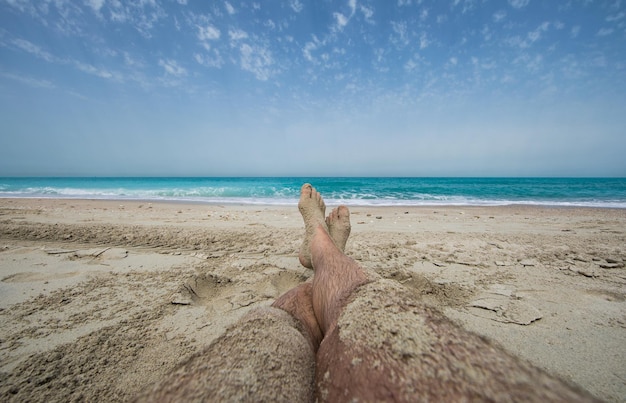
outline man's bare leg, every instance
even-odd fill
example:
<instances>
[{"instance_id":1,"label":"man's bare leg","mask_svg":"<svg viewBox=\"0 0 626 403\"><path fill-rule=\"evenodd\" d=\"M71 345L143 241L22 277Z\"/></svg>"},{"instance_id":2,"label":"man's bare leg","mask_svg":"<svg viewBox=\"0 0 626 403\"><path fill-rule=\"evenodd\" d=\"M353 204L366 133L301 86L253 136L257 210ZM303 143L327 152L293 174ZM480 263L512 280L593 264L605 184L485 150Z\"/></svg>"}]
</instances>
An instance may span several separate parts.
<instances>
[{"instance_id":1,"label":"man's bare leg","mask_svg":"<svg viewBox=\"0 0 626 403\"><path fill-rule=\"evenodd\" d=\"M421 303L416 295L396 282L389 280L368 281L368 276L358 264L343 253L329 235L329 222L319 223L325 207L322 197L311 186L303 186L301 207L309 241L310 261L315 273L312 288L313 309L324 337L316 356L316 397L322 401L456 401L460 400L525 401L593 401L592 397L582 391L568 385L493 345L485 339L464 330L436 310ZM339 215L330 214L330 222Z\"/></svg>"},{"instance_id":2,"label":"man's bare leg","mask_svg":"<svg viewBox=\"0 0 626 403\"><path fill-rule=\"evenodd\" d=\"M285 310L302 323L308 334L314 350L316 352L323 337L322 333L313 309L312 300L312 282L306 282L290 290L278 298L271 306ZM350 218L350 213L347 207L343 206L338 206L328 215L325 220L330 237L335 245L343 252L351 231ZM310 262L310 244L312 240L312 236L305 237L302 249L308 257L303 257L302 252L300 255L300 261ZM308 210L306 198L311 198L313 189L309 185L305 185L305 201L301 203L301 210L308 214L307 217L312 217ZM313 206L319 210L320 202L315 195ZM319 216L314 218L318 220Z\"/></svg>"},{"instance_id":3,"label":"man's bare leg","mask_svg":"<svg viewBox=\"0 0 626 403\"><path fill-rule=\"evenodd\" d=\"M323 336L314 312L312 302L312 282L305 282L291 289L279 297L271 306L285 311L291 315L302 324L303 335L307 338L313 351L317 352Z\"/></svg>"},{"instance_id":4,"label":"man's bare leg","mask_svg":"<svg viewBox=\"0 0 626 403\"><path fill-rule=\"evenodd\" d=\"M300 261L304 266L314 268L314 273L312 288L312 299L313 309L322 333L326 334L339 315L342 299L349 295L357 286L368 281L365 273L355 261L344 254L341 248L345 248L345 242L350 232L349 211L344 205L335 209L325 220L324 215L326 206L322 197L310 184L304 184L301 189L299 208L305 224L305 237L300 254ZM330 235L331 228L334 235L339 239L336 243Z\"/></svg>"},{"instance_id":5,"label":"man's bare leg","mask_svg":"<svg viewBox=\"0 0 626 403\"><path fill-rule=\"evenodd\" d=\"M243 401L276 402L304 402L313 401L315 372L315 354L300 322L286 311L272 307L263 307L253 309L233 325L222 335L207 347L182 364L175 370L143 392L135 402L228 402Z\"/></svg>"}]
</instances>

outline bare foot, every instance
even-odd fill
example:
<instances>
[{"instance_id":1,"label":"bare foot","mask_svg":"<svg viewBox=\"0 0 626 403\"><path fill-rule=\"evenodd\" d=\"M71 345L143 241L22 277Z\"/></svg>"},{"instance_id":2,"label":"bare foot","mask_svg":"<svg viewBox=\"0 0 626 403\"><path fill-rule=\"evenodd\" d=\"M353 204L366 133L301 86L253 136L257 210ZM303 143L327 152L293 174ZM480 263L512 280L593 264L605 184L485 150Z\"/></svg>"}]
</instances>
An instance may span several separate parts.
<instances>
[{"instance_id":1,"label":"bare foot","mask_svg":"<svg viewBox=\"0 0 626 403\"><path fill-rule=\"evenodd\" d=\"M311 260L310 244L316 229L321 225L325 231L329 231L324 217L325 213L325 204L320 194L309 183L302 185L298 207L304 221L305 227L305 237L300 249L299 258L300 262L304 267L313 268Z\"/></svg>"},{"instance_id":2,"label":"bare foot","mask_svg":"<svg viewBox=\"0 0 626 403\"><path fill-rule=\"evenodd\" d=\"M342 205L332 210L333 211L326 217L326 221L329 231L329 235L341 252L345 252L345 247L351 231L350 218L350 214L349 210L346 206Z\"/></svg>"}]
</instances>

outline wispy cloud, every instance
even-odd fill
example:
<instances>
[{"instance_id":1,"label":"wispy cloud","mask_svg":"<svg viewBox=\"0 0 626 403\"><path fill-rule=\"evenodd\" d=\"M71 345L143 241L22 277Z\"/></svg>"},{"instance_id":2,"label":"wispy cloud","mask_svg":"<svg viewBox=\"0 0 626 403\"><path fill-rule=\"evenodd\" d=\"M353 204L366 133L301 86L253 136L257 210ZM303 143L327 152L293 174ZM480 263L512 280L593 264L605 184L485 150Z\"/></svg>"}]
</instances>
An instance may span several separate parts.
<instances>
[{"instance_id":1,"label":"wispy cloud","mask_svg":"<svg viewBox=\"0 0 626 403\"><path fill-rule=\"evenodd\" d=\"M544 22L534 30L528 33L527 37L530 42L533 43L537 41L541 38L542 34L547 31L550 25L548 22Z\"/></svg>"},{"instance_id":2,"label":"wispy cloud","mask_svg":"<svg viewBox=\"0 0 626 403\"><path fill-rule=\"evenodd\" d=\"M360 5L359 9L363 15L366 22L373 23L372 17L374 16L374 8L363 5Z\"/></svg>"},{"instance_id":3,"label":"wispy cloud","mask_svg":"<svg viewBox=\"0 0 626 403\"><path fill-rule=\"evenodd\" d=\"M338 30L342 30L348 23L348 17L347 17L343 14L338 12L334 12L333 15L334 18L336 23L336 26Z\"/></svg>"},{"instance_id":4,"label":"wispy cloud","mask_svg":"<svg viewBox=\"0 0 626 403\"><path fill-rule=\"evenodd\" d=\"M265 81L269 79L273 73L272 66L274 63L270 50L262 46L252 46L248 44L242 44L240 48L241 56L241 67L243 70L251 72L258 80Z\"/></svg>"},{"instance_id":5,"label":"wispy cloud","mask_svg":"<svg viewBox=\"0 0 626 403\"><path fill-rule=\"evenodd\" d=\"M96 67L91 64L76 60L72 60L72 64L79 70L85 73L96 76L101 78L114 80L119 82L123 81L122 75L101 67Z\"/></svg>"},{"instance_id":6,"label":"wispy cloud","mask_svg":"<svg viewBox=\"0 0 626 403\"><path fill-rule=\"evenodd\" d=\"M313 35L312 40L305 43L304 48L303 46L302 52L305 58L308 62L317 63L318 61L316 57L315 57L313 53L322 47L326 46L326 40L323 41L317 38L317 36Z\"/></svg>"},{"instance_id":7,"label":"wispy cloud","mask_svg":"<svg viewBox=\"0 0 626 403\"><path fill-rule=\"evenodd\" d=\"M158 65L163 67L166 73L173 76L178 77L187 76L187 70L179 65L177 61L169 59L164 60L160 59Z\"/></svg>"},{"instance_id":8,"label":"wispy cloud","mask_svg":"<svg viewBox=\"0 0 626 403\"><path fill-rule=\"evenodd\" d=\"M525 7L529 4L530 0L508 0L508 2L511 6L512 7L516 9L520 9Z\"/></svg>"},{"instance_id":9,"label":"wispy cloud","mask_svg":"<svg viewBox=\"0 0 626 403\"><path fill-rule=\"evenodd\" d=\"M356 12L357 4L356 0L349 0L348 2L349 12L348 16L341 12L334 12L333 17L335 20L335 25L333 28L334 31L340 31L344 29L344 28L350 21Z\"/></svg>"},{"instance_id":10,"label":"wispy cloud","mask_svg":"<svg viewBox=\"0 0 626 403\"><path fill-rule=\"evenodd\" d=\"M101 67L97 67L92 64L81 61L71 57L59 57L54 55L43 49L39 46L27 40L19 38L11 40L11 43L18 48L34 56L47 62L62 65L69 65L84 73L102 78L120 82L124 80L122 74Z\"/></svg>"},{"instance_id":11,"label":"wispy cloud","mask_svg":"<svg viewBox=\"0 0 626 403\"><path fill-rule=\"evenodd\" d=\"M394 33L391 38L391 42L399 46L407 46L409 43L409 34L407 22L403 21L391 21L391 25L393 33Z\"/></svg>"},{"instance_id":12,"label":"wispy cloud","mask_svg":"<svg viewBox=\"0 0 626 403\"><path fill-rule=\"evenodd\" d=\"M601 28L597 33L596 35L600 37L602 37L610 35L614 32L614 29L612 28Z\"/></svg>"},{"instance_id":13,"label":"wispy cloud","mask_svg":"<svg viewBox=\"0 0 626 403\"><path fill-rule=\"evenodd\" d=\"M213 25L209 24L205 26L198 26L198 37L201 41L205 41L209 40L211 41L219 39L221 35L221 31Z\"/></svg>"},{"instance_id":14,"label":"wispy cloud","mask_svg":"<svg viewBox=\"0 0 626 403\"><path fill-rule=\"evenodd\" d=\"M426 32L422 32L420 35L419 40L419 46L420 50L426 49L430 44L431 42L428 38L428 36Z\"/></svg>"},{"instance_id":15,"label":"wispy cloud","mask_svg":"<svg viewBox=\"0 0 626 403\"><path fill-rule=\"evenodd\" d=\"M209 49L205 54L197 53L194 54L194 60L201 65L208 67L215 68L221 68L225 63L223 58L220 53L218 49Z\"/></svg>"},{"instance_id":16,"label":"wispy cloud","mask_svg":"<svg viewBox=\"0 0 626 403\"><path fill-rule=\"evenodd\" d=\"M494 22L498 23L503 21L506 17L507 16L506 11L502 10L499 10L493 14L493 18Z\"/></svg>"},{"instance_id":17,"label":"wispy cloud","mask_svg":"<svg viewBox=\"0 0 626 403\"><path fill-rule=\"evenodd\" d=\"M225 1L224 4L224 6L226 10L229 15L234 15L236 12L235 8L227 1Z\"/></svg>"},{"instance_id":18,"label":"wispy cloud","mask_svg":"<svg viewBox=\"0 0 626 403\"><path fill-rule=\"evenodd\" d=\"M301 1L299 0L290 0L289 3L289 5L292 9L294 11L297 13L300 13L303 9L304 7Z\"/></svg>"},{"instance_id":19,"label":"wispy cloud","mask_svg":"<svg viewBox=\"0 0 626 403\"><path fill-rule=\"evenodd\" d=\"M229 29L228 33L229 35L230 40L233 42L248 38L248 34L244 31L240 29Z\"/></svg>"},{"instance_id":20,"label":"wispy cloud","mask_svg":"<svg viewBox=\"0 0 626 403\"><path fill-rule=\"evenodd\" d=\"M93 11L97 13L100 12L100 11L103 6L105 2L105 0L87 0L86 3L89 6L93 9Z\"/></svg>"},{"instance_id":21,"label":"wispy cloud","mask_svg":"<svg viewBox=\"0 0 626 403\"><path fill-rule=\"evenodd\" d=\"M146 38L152 38L152 31L157 23L161 20L167 17L167 14L159 3L154 0L146 0L135 2L131 2L124 4L117 0L113 0L105 3L110 16L110 20L114 22L121 23L131 24L140 34ZM99 11L103 11L103 6Z\"/></svg>"},{"instance_id":22,"label":"wispy cloud","mask_svg":"<svg viewBox=\"0 0 626 403\"><path fill-rule=\"evenodd\" d=\"M59 62L58 58L46 51L41 49L38 45L36 45L29 41L19 38L12 40L12 44L16 46L20 49L29 53L39 58L49 62Z\"/></svg>"},{"instance_id":23,"label":"wispy cloud","mask_svg":"<svg viewBox=\"0 0 626 403\"><path fill-rule=\"evenodd\" d=\"M505 43L509 45L514 47L518 47L522 49L526 49L532 46L541 39L544 33L548 31L550 24L549 22L544 22L535 29L529 32L523 37L519 35L512 36L505 39Z\"/></svg>"},{"instance_id":24,"label":"wispy cloud","mask_svg":"<svg viewBox=\"0 0 626 403\"><path fill-rule=\"evenodd\" d=\"M18 74L14 74L5 72L0 72L0 76L12 80L20 82L34 88L41 88L52 89L56 87L53 83L48 80L44 80L26 76Z\"/></svg>"}]
</instances>

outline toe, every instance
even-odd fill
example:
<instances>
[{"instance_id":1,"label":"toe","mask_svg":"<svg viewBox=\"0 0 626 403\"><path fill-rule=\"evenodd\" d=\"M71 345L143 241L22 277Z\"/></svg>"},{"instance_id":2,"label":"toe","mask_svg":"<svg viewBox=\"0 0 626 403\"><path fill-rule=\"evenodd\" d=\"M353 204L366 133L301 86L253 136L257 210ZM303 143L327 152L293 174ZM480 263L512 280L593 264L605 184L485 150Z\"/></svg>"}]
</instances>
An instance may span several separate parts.
<instances>
[{"instance_id":1,"label":"toe","mask_svg":"<svg viewBox=\"0 0 626 403\"><path fill-rule=\"evenodd\" d=\"M310 197L314 191L314 190L311 184L307 183L304 183L306 184L302 185L300 193L301 193L301 196Z\"/></svg>"},{"instance_id":2,"label":"toe","mask_svg":"<svg viewBox=\"0 0 626 403\"><path fill-rule=\"evenodd\" d=\"M344 206L346 205L342 205L337 208L337 216L338 218L342 218L349 217L350 213L348 207Z\"/></svg>"}]
</instances>

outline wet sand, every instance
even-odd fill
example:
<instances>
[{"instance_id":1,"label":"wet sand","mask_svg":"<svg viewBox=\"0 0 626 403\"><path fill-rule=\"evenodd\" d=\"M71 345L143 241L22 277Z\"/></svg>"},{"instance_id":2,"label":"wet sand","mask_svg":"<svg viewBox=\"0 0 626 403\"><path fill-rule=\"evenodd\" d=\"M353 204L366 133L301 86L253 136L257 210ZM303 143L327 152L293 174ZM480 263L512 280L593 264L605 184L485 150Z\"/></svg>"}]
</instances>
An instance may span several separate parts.
<instances>
[{"instance_id":1,"label":"wet sand","mask_svg":"<svg viewBox=\"0 0 626 403\"><path fill-rule=\"evenodd\" d=\"M0 199L0 398L4 401L67 401L74 400L127 401L223 333L226 328L255 306L268 306L279 295L312 276L312 271L299 265L297 256L304 230L297 207L231 206L137 202L34 199ZM609 401L624 401L626 386L626 210L511 206L503 207L445 207L351 208L352 233L345 251L367 269L412 288L429 303L466 328L494 340L510 352Z\"/></svg>"}]
</instances>

